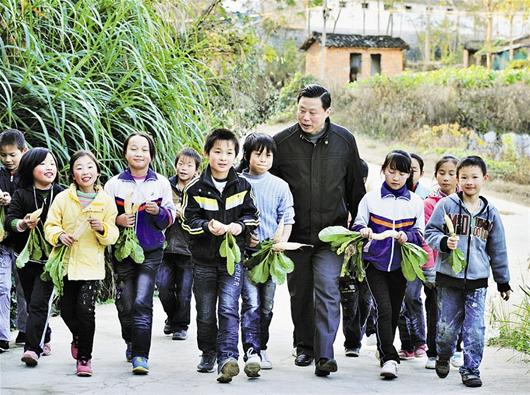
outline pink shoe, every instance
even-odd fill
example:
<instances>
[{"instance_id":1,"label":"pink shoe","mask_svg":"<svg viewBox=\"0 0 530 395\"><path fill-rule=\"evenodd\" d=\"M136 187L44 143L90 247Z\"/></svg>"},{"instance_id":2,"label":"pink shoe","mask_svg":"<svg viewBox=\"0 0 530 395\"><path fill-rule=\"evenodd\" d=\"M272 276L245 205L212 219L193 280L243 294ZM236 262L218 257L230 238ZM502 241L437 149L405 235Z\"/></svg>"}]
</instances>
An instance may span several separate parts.
<instances>
[{"instance_id":1,"label":"pink shoe","mask_svg":"<svg viewBox=\"0 0 530 395\"><path fill-rule=\"evenodd\" d=\"M415 350L414 354L416 358L422 358L427 356L426 352L428 349L427 345L425 344L423 344L416 347Z\"/></svg>"},{"instance_id":2,"label":"pink shoe","mask_svg":"<svg viewBox=\"0 0 530 395\"><path fill-rule=\"evenodd\" d=\"M73 359L77 360L78 354L78 344L74 341L72 341L71 344L71 355Z\"/></svg>"},{"instance_id":3,"label":"pink shoe","mask_svg":"<svg viewBox=\"0 0 530 395\"><path fill-rule=\"evenodd\" d=\"M50 343L45 343L43 349L42 356L47 356L51 355L51 347Z\"/></svg>"},{"instance_id":4,"label":"pink shoe","mask_svg":"<svg viewBox=\"0 0 530 395\"><path fill-rule=\"evenodd\" d=\"M92 373L91 360L78 360L77 363L77 370L76 372L77 376L82 377L88 377L92 376Z\"/></svg>"},{"instance_id":5,"label":"pink shoe","mask_svg":"<svg viewBox=\"0 0 530 395\"><path fill-rule=\"evenodd\" d=\"M39 357L34 351L29 350L24 352L22 357L21 360L22 362L26 363L26 366L31 367L37 366Z\"/></svg>"},{"instance_id":6,"label":"pink shoe","mask_svg":"<svg viewBox=\"0 0 530 395\"><path fill-rule=\"evenodd\" d=\"M414 359L415 353L411 351L410 352L405 350L400 350L398 354L401 361L402 360L410 360Z\"/></svg>"}]
</instances>

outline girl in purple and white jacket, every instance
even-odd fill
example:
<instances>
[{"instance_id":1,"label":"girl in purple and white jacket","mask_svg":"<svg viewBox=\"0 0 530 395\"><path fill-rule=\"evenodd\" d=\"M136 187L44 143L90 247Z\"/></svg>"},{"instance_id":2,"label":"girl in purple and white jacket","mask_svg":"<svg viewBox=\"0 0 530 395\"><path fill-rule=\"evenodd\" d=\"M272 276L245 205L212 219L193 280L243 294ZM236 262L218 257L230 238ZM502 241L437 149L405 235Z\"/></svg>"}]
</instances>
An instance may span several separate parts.
<instances>
[{"instance_id":1,"label":"girl in purple and white jacket","mask_svg":"<svg viewBox=\"0 0 530 395\"><path fill-rule=\"evenodd\" d=\"M367 263L366 278L374 303L376 318L376 328L377 344L381 366L381 376L387 379L393 379L397 377L398 354L393 345L396 329L407 282L401 271L401 244L408 242L421 246L423 242L424 220L423 200L409 189L412 183L411 156L404 151L394 150L387 155L382 166L382 171L385 180L380 188L367 193L360 202L353 229L369 240L364 249L363 260ZM394 231L392 237L381 240L373 240L372 236L386 231Z\"/></svg>"}]
</instances>

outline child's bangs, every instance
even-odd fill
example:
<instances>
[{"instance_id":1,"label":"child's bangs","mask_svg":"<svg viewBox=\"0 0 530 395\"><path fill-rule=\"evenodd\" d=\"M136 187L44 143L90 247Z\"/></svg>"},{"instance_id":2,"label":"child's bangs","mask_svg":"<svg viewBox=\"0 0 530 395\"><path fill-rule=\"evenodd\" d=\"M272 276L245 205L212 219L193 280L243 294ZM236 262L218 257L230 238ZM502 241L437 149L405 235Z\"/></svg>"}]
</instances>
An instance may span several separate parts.
<instances>
[{"instance_id":1,"label":"child's bangs","mask_svg":"<svg viewBox=\"0 0 530 395\"><path fill-rule=\"evenodd\" d=\"M410 157L409 157L397 152L392 152L387 156L386 165L384 168L389 168L400 172L407 173L411 173L411 161Z\"/></svg>"}]
</instances>

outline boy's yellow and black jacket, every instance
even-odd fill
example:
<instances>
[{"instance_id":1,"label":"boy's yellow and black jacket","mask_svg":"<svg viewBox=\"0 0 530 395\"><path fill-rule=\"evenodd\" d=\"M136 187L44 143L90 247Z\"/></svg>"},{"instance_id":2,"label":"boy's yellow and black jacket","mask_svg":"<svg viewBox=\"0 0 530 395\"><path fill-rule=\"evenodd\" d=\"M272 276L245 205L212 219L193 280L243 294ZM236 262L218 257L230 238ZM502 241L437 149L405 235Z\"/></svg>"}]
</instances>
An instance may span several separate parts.
<instances>
[{"instance_id":1,"label":"boy's yellow and black jacket","mask_svg":"<svg viewBox=\"0 0 530 395\"><path fill-rule=\"evenodd\" d=\"M88 227L71 247L66 271L69 280L100 280L105 278L105 266L104 251L106 246L114 244L118 239L119 231L115 223L117 212L117 208L113 198L108 195L102 188L98 187L96 197L89 205L83 208L76 194L76 187L73 183L69 188L58 195L51 206L44 227L46 240L54 247L60 244L59 237L62 233L73 234L83 222L91 218L101 220L104 229L103 233L96 232Z\"/></svg>"},{"instance_id":2,"label":"boy's yellow and black jacket","mask_svg":"<svg viewBox=\"0 0 530 395\"><path fill-rule=\"evenodd\" d=\"M226 259L221 257L219 253L219 248L224 236L215 236L208 230L208 222L214 219L224 224L237 223L243 227L243 232L235 238L242 251L244 247L246 234L251 231L259 225L259 213L256 207L251 185L246 179L239 177L234 168L230 169L222 195L214 185L209 165L202 174L188 185L184 191L183 208L183 228L190 233L190 247L194 264L210 266L226 265Z\"/></svg>"}]
</instances>

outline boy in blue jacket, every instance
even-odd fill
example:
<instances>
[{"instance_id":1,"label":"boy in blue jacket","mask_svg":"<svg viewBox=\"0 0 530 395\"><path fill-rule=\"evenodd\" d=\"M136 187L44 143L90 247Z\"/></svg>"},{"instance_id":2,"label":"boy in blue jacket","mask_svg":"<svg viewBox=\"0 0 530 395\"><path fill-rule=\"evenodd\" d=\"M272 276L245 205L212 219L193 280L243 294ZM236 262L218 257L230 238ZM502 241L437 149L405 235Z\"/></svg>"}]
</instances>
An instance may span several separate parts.
<instances>
[{"instance_id":1,"label":"boy in blue jacket","mask_svg":"<svg viewBox=\"0 0 530 395\"><path fill-rule=\"evenodd\" d=\"M480 193L482 186L488 178L485 162L479 156L468 156L460 161L457 167L457 176L461 191L442 199L437 206L426 228L426 241L434 249L440 251L436 263L436 282L438 293L437 351L436 372L441 379L448 375L450 367L449 360L454 351L458 336L461 330L464 344L464 365L459 369L463 384L469 387L478 387L482 385L479 368L483 356L485 327L484 318L486 293L490 268L501 296L505 300L509 299L510 293L508 261L504 230L499 212ZM464 269L456 273L451 266L450 253L458 248L463 252L466 262ZM456 235L448 235L444 220L446 213L452 221Z\"/></svg>"}]
</instances>

